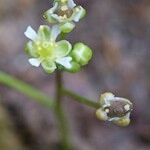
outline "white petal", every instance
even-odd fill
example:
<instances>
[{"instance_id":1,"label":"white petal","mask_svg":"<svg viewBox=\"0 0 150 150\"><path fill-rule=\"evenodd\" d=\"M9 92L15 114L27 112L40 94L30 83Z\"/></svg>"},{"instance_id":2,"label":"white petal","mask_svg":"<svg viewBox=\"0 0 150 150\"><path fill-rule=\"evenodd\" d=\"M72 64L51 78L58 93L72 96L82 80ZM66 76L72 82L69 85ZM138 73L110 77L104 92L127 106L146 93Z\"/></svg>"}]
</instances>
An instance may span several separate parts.
<instances>
[{"instance_id":1,"label":"white petal","mask_svg":"<svg viewBox=\"0 0 150 150\"><path fill-rule=\"evenodd\" d=\"M53 4L55 5L50 9L49 13L53 13L57 8L58 7L58 3L57 2Z\"/></svg>"},{"instance_id":2,"label":"white petal","mask_svg":"<svg viewBox=\"0 0 150 150\"><path fill-rule=\"evenodd\" d=\"M51 40L56 40L57 37L60 33L61 32L59 26L58 25L54 25L51 30Z\"/></svg>"},{"instance_id":3,"label":"white petal","mask_svg":"<svg viewBox=\"0 0 150 150\"><path fill-rule=\"evenodd\" d=\"M81 15L82 12L81 11L75 15L73 19L75 22L79 22Z\"/></svg>"},{"instance_id":4,"label":"white petal","mask_svg":"<svg viewBox=\"0 0 150 150\"><path fill-rule=\"evenodd\" d=\"M80 18L80 14L78 13L74 18L75 23L76 22L79 22Z\"/></svg>"},{"instance_id":5,"label":"white petal","mask_svg":"<svg viewBox=\"0 0 150 150\"><path fill-rule=\"evenodd\" d=\"M71 68L71 64L72 58L70 57L62 57L64 58L60 58L56 59L56 63L60 64L66 68L69 68L67 69Z\"/></svg>"},{"instance_id":6,"label":"white petal","mask_svg":"<svg viewBox=\"0 0 150 150\"><path fill-rule=\"evenodd\" d=\"M26 32L25 30L24 35L28 38L32 40L35 40L37 36L37 34L34 29L30 26L28 26Z\"/></svg>"},{"instance_id":7,"label":"white petal","mask_svg":"<svg viewBox=\"0 0 150 150\"><path fill-rule=\"evenodd\" d=\"M70 8L74 8L76 5L73 0L68 0L68 5Z\"/></svg>"},{"instance_id":8,"label":"white petal","mask_svg":"<svg viewBox=\"0 0 150 150\"><path fill-rule=\"evenodd\" d=\"M114 118L109 118L108 121L117 121L121 118L117 117L112 117Z\"/></svg>"},{"instance_id":9,"label":"white petal","mask_svg":"<svg viewBox=\"0 0 150 150\"><path fill-rule=\"evenodd\" d=\"M110 101L112 101L116 98L115 97L112 93L108 94L107 95L104 100L105 100L106 105L107 104L110 104Z\"/></svg>"},{"instance_id":10,"label":"white petal","mask_svg":"<svg viewBox=\"0 0 150 150\"><path fill-rule=\"evenodd\" d=\"M79 22L79 20L83 17L85 12L84 7L83 9L80 5L79 7L75 8L76 9L76 13L73 18L73 19L75 22Z\"/></svg>"},{"instance_id":11,"label":"white petal","mask_svg":"<svg viewBox=\"0 0 150 150\"><path fill-rule=\"evenodd\" d=\"M104 111L102 110L104 109L99 108L96 112L96 116L101 120L105 121L108 120L108 117L106 112Z\"/></svg>"},{"instance_id":12,"label":"white petal","mask_svg":"<svg viewBox=\"0 0 150 150\"><path fill-rule=\"evenodd\" d=\"M35 58L32 58L28 60L29 62L32 66L39 67L41 62L39 59Z\"/></svg>"},{"instance_id":13,"label":"white petal","mask_svg":"<svg viewBox=\"0 0 150 150\"><path fill-rule=\"evenodd\" d=\"M62 20L57 14L53 14L51 15L56 21L61 22Z\"/></svg>"}]
</instances>

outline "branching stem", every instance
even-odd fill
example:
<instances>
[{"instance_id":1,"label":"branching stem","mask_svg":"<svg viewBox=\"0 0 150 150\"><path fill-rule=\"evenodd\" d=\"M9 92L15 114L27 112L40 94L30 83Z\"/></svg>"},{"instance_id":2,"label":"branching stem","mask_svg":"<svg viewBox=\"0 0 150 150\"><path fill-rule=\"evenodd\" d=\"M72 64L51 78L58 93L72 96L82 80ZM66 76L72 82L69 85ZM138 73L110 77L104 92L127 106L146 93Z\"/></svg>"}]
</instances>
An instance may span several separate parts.
<instances>
[{"instance_id":1,"label":"branching stem","mask_svg":"<svg viewBox=\"0 0 150 150\"><path fill-rule=\"evenodd\" d=\"M100 107L101 106L97 103L91 100L89 100L89 99L79 95L67 89L63 89L63 95L64 95L68 96L72 98L72 100L78 101L78 102L86 105L90 107L96 108L96 109Z\"/></svg>"},{"instance_id":2,"label":"branching stem","mask_svg":"<svg viewBox=\"0 0 150 150\"><path fill-rule=\"evenodd\" d=\"M4 72L0 71L0 84L4 84L5 85L22 93L30 98L32 99L30 100L34 100L42 105L43 105L48 108L51 109L55 108L54 107L54 103L55 101L51 98L39 90L24 82L18 79L17 79L10 75Z\"/></svg>"}]
</instances>

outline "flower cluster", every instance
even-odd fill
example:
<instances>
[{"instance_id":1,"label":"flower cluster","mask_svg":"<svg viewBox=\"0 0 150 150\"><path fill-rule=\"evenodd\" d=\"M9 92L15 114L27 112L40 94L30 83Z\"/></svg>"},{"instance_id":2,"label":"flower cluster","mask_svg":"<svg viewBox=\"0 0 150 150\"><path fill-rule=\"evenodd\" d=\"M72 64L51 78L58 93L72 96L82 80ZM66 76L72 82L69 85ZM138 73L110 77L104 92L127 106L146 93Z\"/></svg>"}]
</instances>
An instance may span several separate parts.
<instances>
[{"instance_id":1,"label":"flower cluster","mask_svg":"<svg viewBox=\"0 0 150 150\"><path fill-rule=\"evenodd\" d=\"M80 6L76 6L76 5L73 0L55 0L54 3L54 7L45 12L44 16L45 18L48 22L53 24L52 28L46 25L41 25L38 30L38 32L34 31L30 25L25 32L25 36L30 40L26 45L25 49L30 58L29 59L29 63L33 66L38 67L41 65L43 68L47 73L51 73L55 71L56 69L65 70L69 72L78 72L82 66L87 65L92 56L92 51L89 47L82 43L76 43L73 47L69 41L65 40L56 41L58 36L65 33L72 31L75 26L74 22L76 22L80 20L85 14L85 10Z\"/></svg>"},{"instance_id":2,"label":"flower cluster","mask_svg":"<svg viewBox=\"0 0 150 150\"><path fill-rule=\"evenodd\" d=\"M133 106L131 102L127 99L119 97L115 97L112 93L105 93L101 95L99 103L100 103L100 107L96 112L97 117L101 120L106 121L111 121L115 124L119 126L125 126L129 125L130 121L130 114L133 108Z\"/></svg>"}]
</instances>

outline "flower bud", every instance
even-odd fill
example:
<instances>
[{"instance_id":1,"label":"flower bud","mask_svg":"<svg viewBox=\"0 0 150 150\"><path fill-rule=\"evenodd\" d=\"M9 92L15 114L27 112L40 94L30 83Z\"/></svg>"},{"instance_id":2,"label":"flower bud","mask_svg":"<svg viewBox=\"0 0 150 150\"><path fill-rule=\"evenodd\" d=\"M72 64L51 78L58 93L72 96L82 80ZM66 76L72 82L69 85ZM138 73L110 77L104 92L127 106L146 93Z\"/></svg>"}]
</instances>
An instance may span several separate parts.
<instances>
[{"instance_id":1,"label":"flower bud","mask_svg":"<svg viewBox=\"0 0 150 150\"><path fill-rule=\"evenodd\" d=\"M72 31L74 29L75 25L75 24L71 22L67 22L63 24L58 25L60 26L60 30L64 33L68 33Z\"/></svg>"},{"instance_id":2,"label":"flower bud","mask_svg":"<svg viewBox=\"0 0 150 150\"><path fill-rule=\"evenodd\" d=\"M71 62L71 67L67 69L65 69L69 72L74 73L79 72L81 68L79 64L75 62Z\"/></svg>"},{"instance_id":3,"label":"flower bud","mask_svg":"<svg viewBox=\"0 0 150 150\"><path fill-rule=\"evenodd\" d=\"M82 43L79 43L75 44L75 45L71 53L71 55L75 61L81 65L82 66L87 64L91 58L92 56L92 51L89 47Z\"/></svg>"}]
</instances>

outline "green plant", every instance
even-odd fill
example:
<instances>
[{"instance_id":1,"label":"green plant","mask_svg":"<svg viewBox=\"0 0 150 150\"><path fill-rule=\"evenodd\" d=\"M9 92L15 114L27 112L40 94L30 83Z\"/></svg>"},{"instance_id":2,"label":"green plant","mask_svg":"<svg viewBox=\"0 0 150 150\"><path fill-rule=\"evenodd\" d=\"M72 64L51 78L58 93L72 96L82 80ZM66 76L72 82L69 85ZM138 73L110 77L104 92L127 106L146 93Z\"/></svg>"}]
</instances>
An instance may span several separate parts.
<instances>
[{"instance_id":1,"label":"green plant","mask_svg":"<svg viewBox=\"0 0 150 150\"><path fill-rule=\"evenodd\" d=\"M92 50L86 45L81 42L76 43L74 46L68 41L65 38L66 34L70 33L75 27L77 22L85 16L86 12L84 8L80 6L76 6L73 0L54 0L54 5L52 8L45 12L43 16L46 21L52 25L51 26L41 25L36 33L30 26L26 30L25 34L29 41L26 45L25 50L29 57L29 62L32 66L37 67L41 65L46 73L50 74L56 71L56 93L55 100L53 100L46 95L40 91L21 81L1 71L0 72L0 82L6 85L19 91L35 100L41 104L53 110L58 120L58 125L60 136L61 145L62 149L67 150L72 149L72 145L70 140L67 120L62 105L63 101L62 100L65 95L70 97L78 102L94 108L96 111L96 116L101 120L107 121L111 121L117 125L122 126L127 126L130 122L130 114L132 110L132 103L128 100L124 98L116 97L111 93L106 93L102 94L98 103L95 102L77 94L67 89L63 85L63 79L62 72L65 71L73 73L79 72L83 66L87 65L92 57Z\"/></svg>"}]
</instances>

